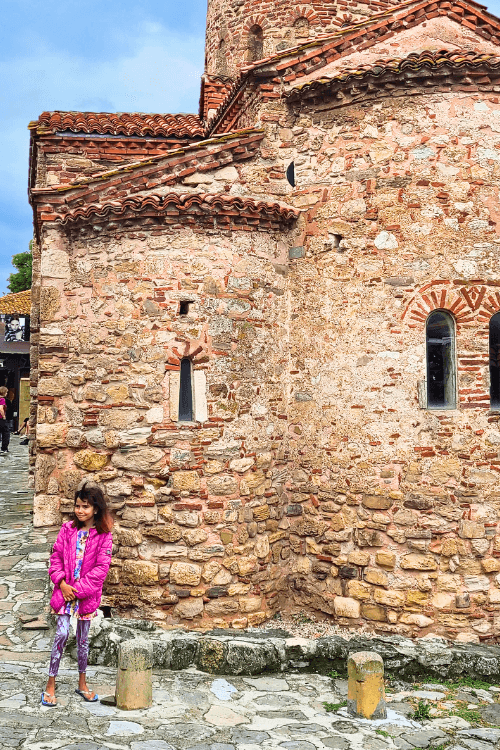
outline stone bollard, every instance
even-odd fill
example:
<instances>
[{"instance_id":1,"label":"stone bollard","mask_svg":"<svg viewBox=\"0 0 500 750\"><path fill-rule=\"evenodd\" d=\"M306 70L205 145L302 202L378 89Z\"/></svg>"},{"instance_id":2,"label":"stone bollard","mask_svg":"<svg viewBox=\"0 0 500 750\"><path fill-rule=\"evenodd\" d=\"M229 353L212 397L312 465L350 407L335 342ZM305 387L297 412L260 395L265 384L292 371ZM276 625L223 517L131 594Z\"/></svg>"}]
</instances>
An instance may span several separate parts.
<instances>
[{"instance_id":1,"label":"stone bollard","mask_svg":"<svg viewBox=\"0 0 500 750\"><path fill-rule=\"evenodd\" d=\"M124 710L144 709L152 706L152 682L153 648L152 644L143 638L137 638L120 643L119 647L117 680L116 685L116 704L119 709Z\"/></svg>"},{"instance_id":2,"label":"stone bollard","mask_svg":"<svg viewBox=\"0 0 500 750\"><path fill-rule=\"evenodd\" d=\"M348 662L348 709L351 714L360 718L371 719L381 719L386 718L386 710L384 680L384 665L381 656L373 652L357 652L349 655Z\"/></svg>"}]
</instances>

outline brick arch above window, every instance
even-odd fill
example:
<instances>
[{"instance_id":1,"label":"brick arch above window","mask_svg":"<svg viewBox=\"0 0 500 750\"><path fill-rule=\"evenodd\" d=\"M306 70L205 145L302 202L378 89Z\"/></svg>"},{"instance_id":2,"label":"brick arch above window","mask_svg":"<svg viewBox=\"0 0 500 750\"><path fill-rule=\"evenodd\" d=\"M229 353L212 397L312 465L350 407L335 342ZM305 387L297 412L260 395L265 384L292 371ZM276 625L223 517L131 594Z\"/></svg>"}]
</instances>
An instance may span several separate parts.
<instances>
[{"instance_id":1,"label":"brick arch above window","mask_svg":"<svg viewBox=\"0 0 500 750\"><path fill-rule=\"evenodd\" d=\"M206 325L201 336L197 339L186 338L184 341L177 341L176 344L169 346L166 350L166 355L167 369L180 369L180 361L184 358L189 358L195 364L206 362L214 356L211 345L211 338L208 334Z\"/></svg>"},{"instance_id":2,"label":"brick arch above window","mask_svg":"<svg viewBox=\"0 0 500 750\"><path fill-rule=\"evenodd\" d=\"M320 23L320 19L318 15L314 9L309 6L305 5L299 5L294 8L290 13L288 19L288 25L292 26L293 24L301 18L307 19L311 25Z\"/></svg>"},{"instance_id":3,"label":"brick arch above window","mask_svg":"<svg viewBox=\"0 0 500 750\"><path fill-rule=\"evenodd\" d=\"M500 310L500 284L480 281L467 283L462 281L436 280L426 284L414 293L407 302L402 315L402 320L412 327L423 327L430 313L434 310L440 309L449 311L455 318L457 327L487 323L492 316Z\"/></svg>"},{"instance_id":4,"label":"brick arch above window","mask_svg":"<svg viewBox=\"0 0 500 750\"><path fill-rule=\"evenodd\" d=\"M250 32L253 28L257 26L261 28L264 33L271 27L265 15L256 14L251 16L247 18L244 24L243 29L245 36L248 36Z\"/></svg>"},{"instance_id":5,"label":"brick arch above window","mask_svg":"<svg viewBox=\"0 0 500 750\"><path fill-rule=\"evenodd\" d=\"M340 27L349 25L354 22L354 17L352 13L348 12L344 12L341 16L340 13L336 18L332 20L332 25L342 26Z\"/></svg>"}]
</instances>

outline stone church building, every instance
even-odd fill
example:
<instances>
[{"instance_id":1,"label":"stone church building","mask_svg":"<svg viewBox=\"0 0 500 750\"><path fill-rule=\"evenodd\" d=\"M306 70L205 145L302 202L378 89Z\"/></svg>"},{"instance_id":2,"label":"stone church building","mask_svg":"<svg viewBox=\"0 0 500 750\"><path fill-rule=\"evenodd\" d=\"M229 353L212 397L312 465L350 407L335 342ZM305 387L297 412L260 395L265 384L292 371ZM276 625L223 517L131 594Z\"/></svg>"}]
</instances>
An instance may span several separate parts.
<instances>
[{"instance_id":1,"label":"stone church building","mask_svg":"<svg viewBox=\"0 0 500 750\"><path fill-rule=\"evenodd\" d=\"M106 605L122 615L195 628L256 626L280 611L314 612L345 626L415 636L436 633L461 641L493 640L500 629L500 20L471 0L416 0L399 4L384 0L314 0L300 5L287 0L209 0L205 60L199 114L45 112L31 125L30 192L35 228L34 286L31 323L35 526L56 525L71 509L75 488L85 476L104 484L115 516L114 554L106 588Z\"/></svg>"}]
</instances>

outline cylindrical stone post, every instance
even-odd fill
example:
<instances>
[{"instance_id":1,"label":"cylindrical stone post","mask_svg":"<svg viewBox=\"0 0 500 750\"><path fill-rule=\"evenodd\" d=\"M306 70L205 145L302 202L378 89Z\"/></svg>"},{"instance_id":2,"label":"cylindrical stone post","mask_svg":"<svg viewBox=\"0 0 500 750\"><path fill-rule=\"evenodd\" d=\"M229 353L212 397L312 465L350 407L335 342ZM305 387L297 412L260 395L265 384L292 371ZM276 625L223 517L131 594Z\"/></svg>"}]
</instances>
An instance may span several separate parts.
<instances>
[{"instance_id":1,"label":"cylindrical stone post","mask_svg":"<svg viewBox=\"0 0 500 750\"><path fill-rule=\"evenodd\" d=\"M119 647L117 680L116 685L116 704L119 709L124 710L144 709L152 706L152 681L153 649L152 644L141 637L121 643Z\"/></svg>"},{"instance_id":2,"label":"cylindrical stone post","mask_svg":"<svg viewBox=\"0 0 500 750\"><path fill-rule=\"evenodd\" d=\"M348 662L348 710L354 716L367 719L382 719L387 717L386 709L384 681L384 664L380 655L373 652L357 652L349 655Z\"/></svg>"}]
</instances>

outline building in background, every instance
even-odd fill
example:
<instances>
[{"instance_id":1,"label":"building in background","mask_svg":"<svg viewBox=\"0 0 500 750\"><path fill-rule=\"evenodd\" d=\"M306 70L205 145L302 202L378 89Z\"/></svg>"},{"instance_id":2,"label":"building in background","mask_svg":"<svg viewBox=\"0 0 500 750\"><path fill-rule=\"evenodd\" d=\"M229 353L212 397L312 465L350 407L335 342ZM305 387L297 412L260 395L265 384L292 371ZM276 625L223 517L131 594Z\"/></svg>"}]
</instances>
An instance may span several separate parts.
<instances>
[{"instance_id":1,"label":"building in background","mask_svg":"<svg viewBox=\"0 0 500 750\"><path fill-rule=\"evenodd\" d=\"M12 403L14 429L18 429L24 418L29 417L30 395L30 329L31 289L14 294L10 294L0 298L0 385L8 388L8 398Z\"/></svg>"},{"instance_id":2,"label":"building in background","mask_svg":"<svg viewBox=\"0 0 500 750\"><path fill-rule=\"evenodd\" d=\"M34 524L57 525L73 507L74 490L85 476L104 483L115 515L114 552L106 589L107 605L126 615L201 628L254 626L284 608L318 612L342 625L422 637L429 632L464 641L497 639L500 624L500 20L471 0L366 1L208 0L206 58L199 115L45 112L31 125L30 197L34 212L32 352L33 421L36 458Z\"/></svg>"}]
</instances>

